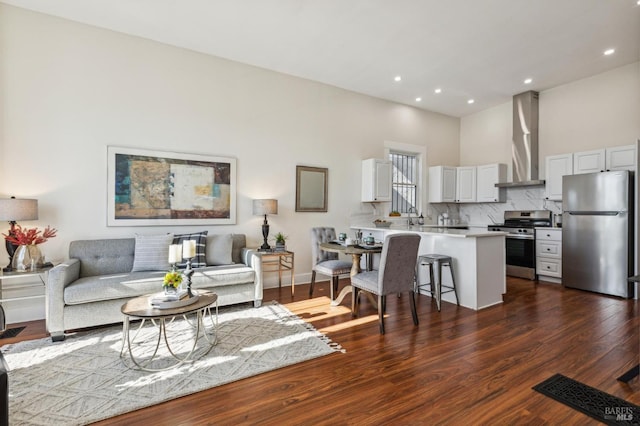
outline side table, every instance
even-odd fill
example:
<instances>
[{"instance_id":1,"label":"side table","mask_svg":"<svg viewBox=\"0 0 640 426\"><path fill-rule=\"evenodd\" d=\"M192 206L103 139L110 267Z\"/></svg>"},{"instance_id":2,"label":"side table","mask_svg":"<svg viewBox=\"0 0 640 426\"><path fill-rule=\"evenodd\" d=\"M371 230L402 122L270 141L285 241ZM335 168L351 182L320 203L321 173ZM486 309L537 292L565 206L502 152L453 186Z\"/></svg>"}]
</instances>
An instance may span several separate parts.
<instances>
[{"instance_id":1,"label":"side table","mask_svg":"<svg viewBox=\"0 0 640 426\"><path fill-rule=\"evenodd\" d=\"M6 317L2 303L10 301L25 300L45 297L44 293L42 294L14 297L6 297L4 293L6 291L10 291L34 288L44 288L46 284L46 278L48 271L54 266L49 266L29 271L22 272L12 271L3 271L0 267L0 333L4 331L6 327ZM32 278L37 277L40 281L40 283L33 283L12 285L5 288L5 281L28 278Z\"/></svg>"},{"instance_id":2,"label":"side table","mask_svg":"<svg viewBox=\"0 0 640 426\"><path fill-rule=\"evenodd\" d=\"M262 259L263 272L278 272L278 283L280 289L282 282L282 273L287 271L290 273L291 293L292 297L294 294L294 288L295 284L294 273L294 252L290 251L262 251L260 252Z\"/></svg>"}]
</instances>

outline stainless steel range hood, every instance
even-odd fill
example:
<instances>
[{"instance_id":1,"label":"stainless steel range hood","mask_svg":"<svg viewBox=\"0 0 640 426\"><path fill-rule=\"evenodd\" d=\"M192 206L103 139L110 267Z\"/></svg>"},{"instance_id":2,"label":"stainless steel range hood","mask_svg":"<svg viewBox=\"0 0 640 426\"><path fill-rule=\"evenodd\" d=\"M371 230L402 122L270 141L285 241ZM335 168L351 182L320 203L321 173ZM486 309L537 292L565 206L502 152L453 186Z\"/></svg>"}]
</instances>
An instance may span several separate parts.
<instances>
[{"instance_id":1,"label":"stainless steel range hood","mask_svg":"<svg viewBox=\"0 0 640 426\"><path fill-rule=\"evenodd\" d=\"M519 187L526 186L543 185L546 181L538 179L538 92L530 91L513 96L513 127L512 150L512 170L513 182L496 184L495 187Z\"/></svg>"}]
</instances>

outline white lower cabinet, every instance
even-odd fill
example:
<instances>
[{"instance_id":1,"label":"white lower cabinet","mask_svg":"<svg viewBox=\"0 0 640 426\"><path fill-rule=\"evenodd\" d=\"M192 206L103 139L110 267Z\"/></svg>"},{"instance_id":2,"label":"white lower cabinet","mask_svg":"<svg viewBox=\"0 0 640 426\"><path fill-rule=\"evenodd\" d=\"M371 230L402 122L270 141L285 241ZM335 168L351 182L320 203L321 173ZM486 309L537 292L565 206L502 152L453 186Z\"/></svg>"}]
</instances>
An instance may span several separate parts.
<instances>
[{"instance_id":1,"label":"white lower cabinet","mask_svg":"<svg viewBox=\"0 0 640 426\"><path fill-rule=\"evenodd\" d=\"M541 228L536 230L536 272L539 280L548 281L559 283L562 276L562 230L559 228Z\"/></svg>"}]
</instances>

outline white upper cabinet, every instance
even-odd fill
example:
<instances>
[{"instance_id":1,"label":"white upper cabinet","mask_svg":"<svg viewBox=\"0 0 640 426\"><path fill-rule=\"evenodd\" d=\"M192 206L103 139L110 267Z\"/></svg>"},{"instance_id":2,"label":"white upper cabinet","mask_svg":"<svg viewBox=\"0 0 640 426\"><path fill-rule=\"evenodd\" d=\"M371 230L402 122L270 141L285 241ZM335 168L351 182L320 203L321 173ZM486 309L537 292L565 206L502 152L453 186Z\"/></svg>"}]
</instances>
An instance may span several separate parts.
<instances>
[{"instance_id":1,"label":"white upper cabinet","mask_svg":"<svg viewBox=\"0 0 640 426\"><path fill-rule=\"evenodd\" d=\"M606 155L605 168L607 171L620 170L636 171L636 145L628 145L628 146L624 146L609 148L606 149Z\"/></svg>"},{"instance_id":2,"label":"white upper cabinet","mask_svg":"<svg viewBox=\"0 0 640 426\"><path fill-rule=\"evenodd\" d=\"M547 200L562 201L562 176L573 174L573 154L563 154L561 155L547 156L545 160L546 179L545 186L545 196Z\"/></svg>"},{"instance_id":3,"label":"white upper cabinet","mask_svg":"<svg viewBox=\"0 0 640 426\"><path fill-rule=\"evenodd\" d=\"M473 165L468 167L456 167L456 202L465 203L476 202L476 191L477 193L476 180L477 168Z\"/></svg>"},{"instance_id":4,"label":"white upper cabinet","mask_svg":"<svg viewBox=\"0 0 640 426\"><path fill-rule=\"evenodd\" d=\"M429 202L434 203L451 202L455 202L456 198L456 167L442 166L434 166L429 168Z\"/></svg>"},{"instance_id":5,"label":"white upper cabinet","mask_svg":"<svg viewBox=\"0 0 640 426\"><path fill-rule=\"evenodd\" d=\"M387 202L391 201L392 194L391 181L391 162L386 160L376 159L368 159L362 161L362 202Z\"/></svg>"},{"instance_id":6,"label":"white upper cabinet","mask_svg":"<svg viewBox=\"0 0 640 426\"><path fill-rule=\"evenodd\" d=\"M488 165L477 166L477 193L476 202L506 202L506 192L505 188L499 188L495 187L495 183L501 183L506 182L507 167L506 164L492 164Z\"/></svg>"},{"instance_id":7,"label":"white upper cabinet","mask_svg":"<svg viewBox=\"0 0 640 426\"><path fill-rule=\"evenodd\" d=\"M578 174L600 172L605 171L605 149L598 149L598 150L579 152L573 154L573 174Z\"/></svg>"}]
</instances>

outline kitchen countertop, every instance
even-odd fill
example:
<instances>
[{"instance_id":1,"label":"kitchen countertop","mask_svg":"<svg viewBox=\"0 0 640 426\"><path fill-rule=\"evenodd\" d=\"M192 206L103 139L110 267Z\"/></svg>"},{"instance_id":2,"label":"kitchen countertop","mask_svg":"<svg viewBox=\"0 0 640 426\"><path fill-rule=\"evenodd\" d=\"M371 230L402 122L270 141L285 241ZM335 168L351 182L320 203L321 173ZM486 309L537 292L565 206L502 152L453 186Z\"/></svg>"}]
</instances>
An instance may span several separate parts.
<instances>
[{"instance_id":1,"label":"kitchen countertop","mask_svg":"<svg viewBox=\"0 0 640 426\"><path fill-rule=\"evenodd\" d=\"M393 225L388 228L380 228L373 226L352 226L351 229L359 229L363 231L383 231L412 232L428 235L452 237L457 238L476 238L501 236L508 235L504 232L488 231L486 227L471 227L468 229L457 229L448 227L427 225L416 225L412 226L400 225Z\"/></svg>"}]
</instances>

